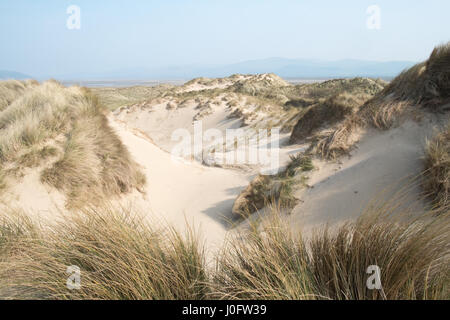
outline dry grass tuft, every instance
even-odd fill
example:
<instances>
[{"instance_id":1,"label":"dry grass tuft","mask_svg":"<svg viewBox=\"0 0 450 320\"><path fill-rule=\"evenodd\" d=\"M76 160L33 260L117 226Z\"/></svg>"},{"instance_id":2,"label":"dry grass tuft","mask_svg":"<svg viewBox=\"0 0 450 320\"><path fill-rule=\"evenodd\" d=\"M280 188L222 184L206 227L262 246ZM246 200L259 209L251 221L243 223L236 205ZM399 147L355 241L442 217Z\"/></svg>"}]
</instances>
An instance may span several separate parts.
<instances>
[{"instance_id":1,"label":"dry grass tuft","mask_svg":"<svg viewBox=\"0 0 450 320\"><path fill-rule=\"evenodd\" d=\"M9 256L1 262L0 291L8 294L2 298L31 299L202 299L208 291L203 251L194 233L190 231L185 238L173 229L165 230L150 227L141 216L132 214L128 209L100 209L90 208L76 214L72 214L50 228L42 229L38 232L22 234L21 229L16 230L14 224L12 231L5 236L11 244ZM80 289L69 290L66 284L69 276L66 272L68 266L76 266L80 268ZM3 223L0 231L8 230ZM15 235L12 243L10 234Z\"/></svg>"},{"instance_id":2,"label":"dry grass tuft","mask_svg":"<svg viewBox=\"0 0 450 320\"><path fill-rule=\"evenodd\" d=\"M274 176L258 175L238 197L233 206L232 211L234 218L245 218L257 211L267 206L276 204L285 209L292 209L298 203L298 199L294 197L295 187L305 183L307 179L306 173L314 169L311 158L301 153L296 156L291 157L291 161L285 169Z\"/></svg>"},{"instance_id":3,"label":"dry grass tuft","mask_svg":"<svg viewBox=\"0 0 450 320\"><path fill-rule=\"evenodd\" d=\"M7 212L3 212L0 218L0 262L2 262L10 256L15 252L11 249L16 246L19 241L25 237L34 237L38 232L38 228L36 225L27 215L20 211L16 210L8 210Z\"/></svg>"},{"instance_id":4,"label":"dry grass tuft","mask_svg":"<svg viewBox=\"0 0 450 320\"><path fill-rule=\"evenodd\" d=\"M17 82L16 97L7 107L0 111L0 158L3 164L8 164L8 168L37 167L43 162L57 155L57 149L47 146L49 142L54 143L57 137L65 136L63 156L53 166L42 173L42 181L66 192L70 206L79 206L100 198L128 192L135 188L141 188L145 182L145 178L117 136L107 123L103 107L95 96L87 89L76 87L66 88L55 81L48 81L40 85L31 82L25 89L25 84ZM11 82L4 83L0 82L0 86L11 88Z\"/></svg>"},{"instance_id":5,"label":"dry grass tuft","mask_svg":"<svg viewBox=\"0 0 450 320\"><path fill-rule=\"evenodd\" d=\"M145 176L139 169L138 165L132 160L128 151L109 126L106 119L102 114L78 119L74 124L64 146L64 155L50 168L43 171L41 178L42 182L47 183L63 191L69 196L68 203L69 207L79 207L84 205L86 201L90 203L99 203L103 198L130 192L135 188L141 188L145 183Z\"/></svg>"},{"instance_id":6,"label":"dry grass tuft","mask_svg":"<svg viewBox=\"0 0 450 320\"><path fill-rule=\"evenodd\" d=\"M435 204L440 207L446 207L450 206L450 122L445 129L438 134L427 144L425 162L426 173L424 176L424 187L426 191L432 199Z\"/></svg>"},{"instance_id":7,"label":"dry grass tuft","mask_svg":"<svg viewBox=\"0 0 450 320\"><path fill-rule=\"evenodd\" d=\"M388 129L395 125L398 125L403 118L409 115L415 115L419 112L444 112L450 101L450 43L436 47L426 62L418 64L403 72L371 100L367 101L356 114L357 119L345 121L339 125L337 129L324 138L318 139L311 149L317 150L319 155L332 159L343 154L343 152L333 152L337 144L333 141L338 141L338 149L345 152L352 149L352 144L356 141L350 138L359 127L370 126L381 129Z\"/></svg>"},{"instance_id":8,"label":"dry grass tuft","mask_svg":"<svg viewBox=\"0 0 450 320\"><path fill-rule=\"evenodd\" d=\"M277 212L267 223L253 225L249 234L243 234L231 239L229 244L219 258L214 280L214 296L225 299L359 299L449 299L448 285L450 278L450 238L449 212L431 219L431 213L414 220L397 217L388 216L389 208L379 208L375 210L369 210L355 222L348 223L334 230L326 228L315 233L311 240L307 240L299 233L293 233L291 228L283 221ZM372 264L381 268L381 290L372 290L367 287L369 275L366 271Z\"/></svg>"},{"instance_id":9,"label":"dry grass tuft","mask_svg":"<svg viewBox=\"0 0 450 320\"><path fill-rule=\"evenodd\" d=\"M6 81L0 81L0 112L9 106L13 101L24 93L28 89L38 85L38 81L28 80L24 81L12 80Z\"/></svg>"},{"instance_id":10,"label":"dry grass tuft","mask_svg":"<svg viewBox=\"0 0 450 320\"><path fill-rule=\"evenodd\" d=\"M23 167L30 168L37 167L41 165L41 163L53 157L57 156L58 152L57 148L50 146L45 146L41 148L33 148L28 152L19 157L17 161L18 164Z\"/></svg>"},{"instance_id":11,"label":"dry grass tuft","mask_svg":"<svg viewBox=\"0 0 450 320\"><path fill-rule=\"evenodd\" d=\"M298 121L293 130L289 141L292 143L303 140L316 132L317 130L335 125L337 123L342 121L357 111L359 107L372 97L370 95L364 94L353 95L346 93L343 93L336 95L329 98L322 103L319 103L311 107Z\"/></svg>"},{"instance_id":12,"label":"dry grass tuft","mask_svg":"<svg viewBox=\"0 0 450 320\"><path fill-rule=\"evenodd\" d=\"M318 135L315 137L315 141L312 142L308 151L312 154L316 154L325 159L335 159L349 153L353 148L355 137L353 137L356 128L360 127L360 121L357 116L351 116L343 121L333 132L322 135Z\"/></svg>"},{"instance_id":13,"label":"dry grass tuft","mask_svg":"<svg viewBox=\"0 0 450 320\"><path fill-rule=\"evenodd\" d=\"M205 265L204 251L191 228L184 237L172 229L154 228L141 216L128 209L107 207L103 209L91 207L66 216L60 221L41 228L20 212L7 212L0 218L0 297L6 299L239 299L449 299L450 263L450 211L441 210L439 215L432 211L413 219L405 215L391 213L402 208L395 202L371 207L357 220L332 229L324 228L307 238L287 223L277 210L263 220L250 222L250 230L244 230L232 237L217 258L216 270L209 270ZM367 287L368 267L376 264L380 269L381 288L373 291ZM80 289L70 290L67 286L68 266L78 266L81 272Z\"/></svg>"},{"instance_id":14,"label":"dry grass tuft","mask_svg":"<svg viewBox=\"0 0 450 320\"><path fill-rule=\"evenodd\" d=\"M309 274L308 267L309 259L305 243L293 234L291 229L284 225L279 215L275 214L271 219L261 226L256 223L252 225L249 232L230 239L228 244L218 258L217 263L217 269L214 274L213 285L213 297L221 299L260 299L291 300L311 299L315 297L311 274Z\"/></svg>"},{"instance_id":15,"label":"dry grass tuft","mask_svg":"<svg viewBox=\"0 0 450 320\"><path fill-rule=\"evenodd\" d=\"M339 228L335 233L325 229L322 233L316 234L311 243L312 272L320 294L335 299L443 299L449 297L448 287L450 262L449 257L449 242L450 228L448 212L440 218L434 219L426 216L416 220L404 220L386 216L384 212L375 211L366 213L354 223L349 223ZM368 276L365 270L372 265L377 265L381 270L381 290L371 290L367 288L366 283Z\"/></svg>"}]
</instances>

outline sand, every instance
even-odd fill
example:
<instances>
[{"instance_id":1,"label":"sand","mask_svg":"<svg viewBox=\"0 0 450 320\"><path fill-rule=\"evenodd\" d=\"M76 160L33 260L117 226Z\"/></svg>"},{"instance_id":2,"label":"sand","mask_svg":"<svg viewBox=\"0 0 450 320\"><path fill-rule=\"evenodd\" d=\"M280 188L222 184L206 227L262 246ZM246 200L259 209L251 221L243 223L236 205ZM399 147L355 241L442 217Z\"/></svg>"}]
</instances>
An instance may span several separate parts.
<instances>
[{"instance_id":1,"label":"sand","mask_svg":"<svg viewBox=\"0 0 450 320\"><path fill-rule=\"evenodd\" d=\"M134 158L142 166L147 179L146 194L142 195L135 193L122 199L124 203L132 203L135 208L148 213L148 218L152 220L156 219L160 222L167 223L174 226L180 230L185 230L187 223L198 231L207 245L209 250L216 250L222 246L227 231L229 227L229 221L231 217L231 208L236 197L248 184L250 180L250 175L241 171L218 168L206 167L194 161L187 161L183 159L175 159L167 152L153 144L146 136L135 130L127 129L126 125L115 120L111 119L110 124L115 130Z\"/></svg>"},{"instance_id":2,"label":"sand","mask_svg":"<svg viewBox=\"0 0 450 320\"><path fill-rule=\"evenodd\" d=\"M2 196L0 202L0 207L8 209L20 209L37 221L47 221L49 222L54 221L61 216L61 213L66 212L65 205L66 198L65 198L64 194L49 186L41 183L40 178L42 168L26 169L22 178L8 180L8 187Z\"/></svg>"},{"instance_id":3,"label":"sand","mask_svg":"<svg viewBox=\"0 0 450 320\"><path fill-rule=\"evenodd\" d=\"M356 149L351 154L349 158L344 158L337 163L318 161L314 162L317 168L311 175L309 182L310 188L298 192L296 196L301 199L301 203L294 209L290 219L292 225L302 226L305 231L310 231L327 223L331 225L340 223L356 218L375 201L381 203L400 197L400 201L413 212L419 212L424 210L426 203L423 199L423 191L420 185L419 175L424 171L423 159L426 140L432 137L436 128L445 123L444 119L431 115L419 122L407 121L400 126L386 131L371 129L364 133ZM404 195L399 193L400 188L406 188Z\"/></svg>"},{"instance_id":4,"label":"sand","mask_svg":"<svg viewBox=\"0 0 450 320\"><path fill-rule=\"evenodd\" d=\"M194 159L174 158L170 152L177 142L172 140L172 132L181 128L193 134L193 119L199 111L198 104L193 103L182 108L167 108L167 100L151 106L131 106L110 114L107 119L133 157L142 167L147 179L145 194L136 191L118 200L122 205L129 206L146 214L151 221L157 220L175 227L182 231L189 225L198 231L207 247L209 258L221 247L229 232L235 230L236 225L230 223L232 217L231 210L235 200L259 172L259 166L216 167L207 165ZM407 121L400 126L386 131L370 129L361 134L357 149L348 157L344 157L337 162L314 161L316 169L310 175L308 183L310 187L297 192L296 197L301 200L288 218L292 226L300 226L305 230L311 230L326 223L336 224L358 217L371 200L386 200L393 192L382 192L408 183L408 179L419 175L423 169L423 158L426 139L432 136L436 127L444 124L448 117L428 115L421 122ZM19 206L39 217L44 217L51 220L64 208L65 198L61 193L39 182L40 167L26 172L24 178L10 188L2 200L14 207ZM227 129L244 128L242 119L230 117L232 111L223 99L217 99L216 103L210 103L210 111L202 118L204 131L213 127L224 133ZM288 145L289 134L282 134L279 138L279 170L289 163L289 157L305 150L309 145ZM425 205L421 200L421 187L416 185L409 190L405 202L416 204L420 207ZM201 90L205 87L194 83L188 90Z\"/></svg>"},{"instance_id":5,"label":"sand","mask_svg":"<svg viewBox=\"0 0 450 320\"><path fill-rule=\"evenodd\" d=\"M182 228L186 226L186 221L193 223L195 227L199 226L208 247L217 248L222 242L230 228L231 208L238 195L258 173L258 166L241 166L236 169L207 167L200 162L180 159L173 161L169 153L175 142L171 140L171 135L174 130L181 128L193 133L193 118L197 110L194 104L183 108L167 109L165 103L153 106L150 110L143 108L132 108L121 110L110 117L112 125L137 161L144 166L148 181L147 198L139 202L151 207L151 212ZM386 131L371 129L359 132L357 147L348 157L344 157L335 163L315 159L314 163L316 168L310 175L308 183L309 188L299 190L296 195L300 202L287 219L292 226L298 226L308 232L325 224L336 225L359 216L372 201L385 201L392 197L394 190L410 185L407 195L403 199L404 203L412 204L422 211L425 205L420 184L411 185L411 180L423 171L423 158L426 139L431 137L438 126L444 124L446 120L433 115L425 115L420 122L408 120L400 126ZM245 127L240 119L230 118L230 110L224 102L211 105L211 112L202 118L204 130L215 128L224 133L227 129ZM306 149L308 145L287 145L288 135L280 135L279 141L280 169L289 163L289 157Z\"/></svg>"}]
</instances>

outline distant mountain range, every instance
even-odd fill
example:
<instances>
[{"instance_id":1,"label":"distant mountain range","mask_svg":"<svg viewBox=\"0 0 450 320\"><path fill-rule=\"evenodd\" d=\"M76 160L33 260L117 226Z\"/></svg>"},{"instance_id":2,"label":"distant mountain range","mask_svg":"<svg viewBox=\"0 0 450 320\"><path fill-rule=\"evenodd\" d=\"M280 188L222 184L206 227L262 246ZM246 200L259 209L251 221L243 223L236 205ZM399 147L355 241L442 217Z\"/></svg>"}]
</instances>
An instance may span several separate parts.
<instances>
[{"instance_id":1,"label":"distant mountain range","mask_svg":"<svg viewBox=\"0 0 450 320\"><path fill-rule=\"evenodd\" d=\"M410 67L417 62L407 61L394 61L384 62L357 60L349 60L329 61L274 58L268 59L247 61L239 63L226 65L206 66L199 65L146 68L137 68L117 70L109 72L99 73L86 73L70 74L54 77L58 79L67 80L79 79L88 80L109 80L113 79L120 80L159 80L190 79L200 77L208 77L212 78L229 76L236 73L249 74L274 73L284 78L321 79L321 78L352 77L374 77L389 78L394 77L405 69Z\"/></svg>"},{"instance_id":2,"label":"distant mountain range","mask_svg":"<svg viewBox=\"0 0 450 320\"><path fill-rule=\"evenodd\" d=\"M144 68L134 68L115 70L108 72L83 72L59 75L48 75L37 78L40 80L54 78L60 80L187 80L199 77L207 77L211 78L224 77L239 73L246 74L274 73L286 79L292 78L305 79L345 78L356 77L393 78L405 69L411 67L416 62L406 61L390 61L386 62L355 60L323 61L318 60L271 58L267 59L247 61L228 65L199 65ZM9 71L0 71L0 79L13 78L22 79L31 77L20 73Z\"/></svg>"},{"instance_id":3,"label":"distant mountain range","mask_svg":"<svg viewBox=\"0 0 450 320\"><path fill-rule=\"evenodd\" d=\"M4 80L9 79L16 79L20 80L27 79L32 79L33 77L29 75L18 72L5 70L0 70L0 79Z\"/></svg>"}]
</instances>

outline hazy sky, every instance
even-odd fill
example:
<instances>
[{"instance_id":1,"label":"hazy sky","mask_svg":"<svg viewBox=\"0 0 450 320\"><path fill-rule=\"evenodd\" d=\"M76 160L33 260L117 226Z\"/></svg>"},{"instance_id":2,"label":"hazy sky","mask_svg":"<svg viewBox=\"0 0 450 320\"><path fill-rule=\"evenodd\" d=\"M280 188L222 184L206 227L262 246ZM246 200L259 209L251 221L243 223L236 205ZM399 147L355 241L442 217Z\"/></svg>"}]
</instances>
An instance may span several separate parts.
<instances>
[{"instance_id":1,"label":"hazy sky","mask_svg":"<svg viewBox=\"0 0 450 320\"><path fill-rule=\"evenodd\" d=\"M0 69L19 71L35 76L64 74L76 72L99 72L137 67L197 64L222 64L272 57L327 59L406 60L418 61L426 59L434 46L450 40L450 1L446 0L371 0L199 0L0 0ZM71 4L81 8L81 30L69 30L65 24L69 16L66 11ZM369 6L377 4L381 10L381 30L368 29L366 23L369 16L366 11Z\"/></svg>"}]
</instances>

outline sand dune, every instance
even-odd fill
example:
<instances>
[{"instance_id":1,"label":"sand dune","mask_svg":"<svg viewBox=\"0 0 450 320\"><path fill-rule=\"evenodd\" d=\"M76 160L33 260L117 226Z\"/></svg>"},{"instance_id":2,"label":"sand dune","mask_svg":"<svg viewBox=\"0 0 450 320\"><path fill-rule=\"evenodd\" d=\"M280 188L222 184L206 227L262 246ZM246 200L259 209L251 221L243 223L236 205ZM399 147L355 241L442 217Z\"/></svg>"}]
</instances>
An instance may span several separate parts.
<instances>
[{"instance_id":1,"label":"sand dune","mask_svg":"<svg viewBox=\"0 0 450 320\"><path fill-rule=\"evenodd\" d=\"M444 116L440 119L433 115L428 115L428 119L420 123L409 121L399 127L383 132L372 129L368 130L362 137L356 150L351 153L350 157L343 159L337 163L333 163L321 161L316 161L317 171L312 174L309 181L310 188L298 192L297 196L301 199L301 204L294 209L291 218L296 223L307 229L320 226L326 223L332 224L356 218L372 201L387 201L402 188L407 188L403 201L419 212L426 206L423 197L423 191L417 178L424 170L423 160L426 140L431 138L437 128L442 127L445 123Z\"/></svg>"},{"instance_id":2,"label":"sand dune","mask_svg":"<svg viewBox=\"0 0 450 320\"><path fill-rule=\"evenodd\" d=\"M122 107L108 115L108 122L130 154L131 158L141 167L147 181L142 193L137 190L111 199L125 205L129 205L147 214L150 219L158 219L183 231L187 223L200 231L208 249L212 252L221 247L229 231L233 230L237 225L233 218L232 209L240 194L260 172L261 164L241 164L233 166L212 166L204 158L204 151L211 147L205 140L200 157L184 158L172 156L171 152L178 142L171 135L181 128L194 135L194 121L201 120L203 130L214 129L224 134L230 129L240 129L248 135L252 130L286 125L286 119L296 112L302 114L314 108L323 108L322 101L327 105L331 102L323 98L347 88L347 94L364 92L365 97L369 97L380 91L383 84L372 80L357 79L332 81L311 87L295 88L273 75L235 76L224 79L196 79L180 87L170 87L167 94L141 102ZM383 131L370 128L360 128L352 133L358 146L349 155L333 161L313 159L315 170L307 174L305 185L295 187L294 196L300 201L287 218L292 225L300 225L306 230L328 223L334 224L357 217L368 204L384 190L399 188L399 184L421 173L426 139L432 136L436 127L443 127L449 116L430 114L423 114L421 121L408 120L398 127ZM23 180L7 190L3 199L11 205L16 205L47 218L56 217L64 207L67 197L54 189L40 182L40 172L44 168L36 168L26 172ZM279 146L275 150L280 158L276 168L282 171L291 161L290 157L306 151L311 143L310 137L293 144L288 131L280 134L276 139ZM282 95L293 96L292 90L299 90L310 98L293 100L298 107L284 107ZM315 130L320 134L336 129L344 120L338 119L332 124L320 118ZM424 205L420 200L422 189L417 186L409 190L407 202ZM264 96L273 91L278 93L278 97ZM283 120L277 123L270 122L275 118ZM262 91L258 99L252 95ZM316 100L310 97L319 95ZM225 153L235 151L226 149ZM388 191L383 197L390 196Z\"/></svg>"},{"instance_id":3,"label":"sand dune","mask_svg":"<svg viewBox=\"0 0 450 320\"><path fill-rule=\"evenodd\" d=\"M231 218L231 208L235 199L242 189L246 187L250 179L250 174L240 171L206 167L194 161L189 161L182 159L175 159L167 152L155 145L139 131L128 129L126 125L116 120L110 119L110 123L129 150L133 157L144 169L147 179L146 193L144 196L138 193L125 197L122 203L132 203L133 207L148 213L149 218L163 221L180 228L184 229L187 223L194 227L198 228L209 248L216 249L221 246L229 226L228 222Z\"/></svg>"},{"instance_id":4,"label":"sand dune","mask_svg":"<svg viewBox=\"0 0 450 320\"><path fill-rule=\"evenodd\" d=\"M245 130L263 122L256 116L248 123L240 115L233 117L235 108L230 107L229 101L233 99L222 93L204 98L205 91L234 85L230 79L222 80L201 79L194 80L178 91L188 92L198 91L198 100L181 103L178 99L169 98L121 108L110 116L110 121L138 163L144 166L148 181L146 198L132 200L141 206L151 208L151 212L181 227L188 221L200 227L209 246L215 247L222 242L230 228L231 208L238 197L258 172L258 166L241 166L234 169L207 167L200 162L183 159L173 160L169 153L177 142L171 138L172 131L183 128L193 134L193 123L201 107L207 105L208 111L201 117L203 130L214 128L224 132L228 129L241 128ZM371 128L361 128L353 133L357 147L348 155L334 161L314 159L315 170L308 174L307 188L298 187L294 195L300 202L287 218L291 225L297 225L307 230L329 223L334 224L356 218L373 200L386 201L394 191L411 184L411 180L422 172L425 143L434 134L434 130L445 125L447 116L438 116L428 113L419 121L408 120L400 126L384 131ZM290 156L306 150L309 144L308 139L297 144L289 144L289 134L280 134L280 170L290 162ZM417 182L410 188L404 201L422 210L425 205L422 198L423 191ZM248 105L244 99L237 99L237 106L241 111L258 114L264 119L264 114ZM381 87L380 83L357 80L355 86L366 86L375 92ZM340 85L331 81L330 86ZM330 127L319 128L329 131ZM239 77L239 81L248 80Z\"/></svg>"}]
</instances>

